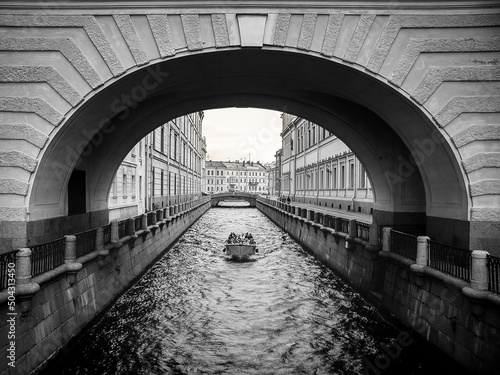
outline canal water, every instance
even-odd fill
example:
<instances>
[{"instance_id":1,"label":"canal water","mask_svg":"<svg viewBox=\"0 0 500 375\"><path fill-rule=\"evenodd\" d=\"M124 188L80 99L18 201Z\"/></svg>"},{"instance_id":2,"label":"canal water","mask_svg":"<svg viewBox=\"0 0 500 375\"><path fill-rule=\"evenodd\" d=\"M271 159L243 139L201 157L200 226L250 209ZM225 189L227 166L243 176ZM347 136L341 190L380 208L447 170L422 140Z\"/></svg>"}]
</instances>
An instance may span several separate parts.
<instances>
[{"instance_id":1,"label":"canal water","mask_svg":"<svg viewBox=\"0 0 500 375\"><path fill-rule=\"evenodd\" d=\"M314 374L423 374L454 370L454 365L381 317L376 310L331 271L316 260L255 208L215 208L210 210L184 234L171 250L159 261L92 326L68 347L43 373L50 374ZM223 252L224 242L230 232L251 232L258 245L258 254L247 261L229 260Z\"/></svg>"}]
</instances>

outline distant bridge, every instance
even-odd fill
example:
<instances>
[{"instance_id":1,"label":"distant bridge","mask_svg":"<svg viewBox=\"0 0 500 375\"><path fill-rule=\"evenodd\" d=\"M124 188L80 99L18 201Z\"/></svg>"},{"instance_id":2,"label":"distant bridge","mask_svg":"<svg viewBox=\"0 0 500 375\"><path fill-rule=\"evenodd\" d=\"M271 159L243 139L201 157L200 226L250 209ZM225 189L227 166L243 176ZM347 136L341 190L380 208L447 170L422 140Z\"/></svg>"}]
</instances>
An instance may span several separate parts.
<instances>
[{"instance_id":1,"label":"distant bridge","mask_svg":"<svg viewBox=\"0 0 500 375\"><path fill-rule=\"evenodd\" d=\"M256 207L256 199L258 196L254 194L240 192L228 193L223 193L213 194L211 198L211 206L214 207L218 206L220 202L225 201L247 201L250 205L250 207Z\"/></svg>"}]
</instances>

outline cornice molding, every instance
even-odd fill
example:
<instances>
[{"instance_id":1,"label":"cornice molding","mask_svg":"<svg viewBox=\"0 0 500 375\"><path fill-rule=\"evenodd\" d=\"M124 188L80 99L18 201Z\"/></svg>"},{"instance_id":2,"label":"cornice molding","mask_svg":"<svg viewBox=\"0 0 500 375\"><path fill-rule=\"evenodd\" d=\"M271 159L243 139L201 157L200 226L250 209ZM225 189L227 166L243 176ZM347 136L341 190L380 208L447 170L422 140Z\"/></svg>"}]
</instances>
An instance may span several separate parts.
<instances>
[{"instance_id":1,"label":"cornice molding","mask_svg":"<svg viewBox=\"0 0 500 375\"><path fill-rule=\"evenodd\" d=\"M322 10L326 12L348 10L359 13L371 11L389 14L416 10L428 12L445 11L458 11L463 10L469 12L473 10L484 12L498 12L500 5L496 0L477 1L463 0L447 1L425 0L415 2L411 0L385 1L376 0L366 1L353 0L335 1L319 0L309 1L297 0L279 1L259 0L231 2L223 1L185 0L142 1L134 0L105 0L101 1L89 0L74 1L70 0L52 1L14 1L3 1L0 5L0 12L11 11L12 13L35 12L43 11L47 13L65 13L70 12L83 13L98 13L111 11L115 14L134 11L139 14L154 9L156 13L179 13L186 12L207 13L215 11L220 12L226 9L237 9L244 13L255 13L256 9L262 11L275 10L279 13L284 11L292 13L296 12L313 11L317 12Z\"/></svg>"}]
</instances>

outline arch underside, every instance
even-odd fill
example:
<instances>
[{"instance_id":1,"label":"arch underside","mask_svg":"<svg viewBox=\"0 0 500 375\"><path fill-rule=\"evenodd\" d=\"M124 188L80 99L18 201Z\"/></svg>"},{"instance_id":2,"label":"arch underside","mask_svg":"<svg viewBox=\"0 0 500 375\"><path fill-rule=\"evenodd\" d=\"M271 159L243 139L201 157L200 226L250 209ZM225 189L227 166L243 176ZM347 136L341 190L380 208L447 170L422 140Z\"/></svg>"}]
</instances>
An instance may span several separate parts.
<instances>
[{"instance_id":1,"label":"arch underside","mask_svg":"<svg viewBox=\"0 0 500 375\"><path fill-rule=\"evenodd\" d=\"M253 194L247 193L239 193L235 194L229 193L220 193L218 194L212 195L211 199L213 207L220 207L218 203L225 202L247 202L250 206L242 206L242 208L251 207L256 207L256 200L257 196Z\"/></svg>"},{"instance_id":2,"label":"arch underside","mask_svg":"<svg viewBox=\"0 0 500 375\"><path fill-rule=\"evenodd\" d=\"M338 136L353 150L365 166L370 176L375 196L375 214L380 223L425 221L425 217L447 218L466 221L468 217L466 190L455 161L451 157L447 144L434 129L434 125L413 105L389 87L351 68L319 59L280 51L247 50L203 53L170 60L132 72L96 93L63 125L47 150L38 170L31 198L30 210L33 221L67 214L65 186L74 167L87 172L88 213L106 211L109 188L115 172L120 162L137 141L162 124L175 117L198 110L228 107L252 107L273 109L298 115L319 124ZM410 150L415 139L436 139L441 143L433 151L430 160L415 161ZM84 156L72 158L71 150L83 149ZM94 138L87 144L85 135L95 134Z\"/></svg>"}]
</instances>

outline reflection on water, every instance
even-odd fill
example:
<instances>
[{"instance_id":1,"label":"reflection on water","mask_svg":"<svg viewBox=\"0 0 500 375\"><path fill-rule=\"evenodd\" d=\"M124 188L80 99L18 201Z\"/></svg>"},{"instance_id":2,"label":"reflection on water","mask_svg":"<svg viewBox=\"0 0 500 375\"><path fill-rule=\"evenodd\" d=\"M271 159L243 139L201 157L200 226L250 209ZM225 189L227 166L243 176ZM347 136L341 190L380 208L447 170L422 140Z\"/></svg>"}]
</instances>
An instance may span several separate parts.
<instances>
[{"instance_id":1,"label":"reflection on water","mask_svg":"<svg viewBox=\"0 0 500 375\"><path fill-rule=\"evenodd\" d=\"M320 264L256 209L244 208L210 210L182 236L176 245L89 330L48 369L45 373L84 374L362 374L365 364L362 359L373 361L375 355L381 352L381 344L392 344L400 331L379 317L376 310L326 268ZM252 232L260 251L248 262L235 262L223 255L224 242L230 232ZM427 372L435 358L420 353L423 349L412 344L393 360L389 369L394 374L414 374ZM427 363L419 362L419 356L426 358Z\"/></svg>"}]
</instances>

